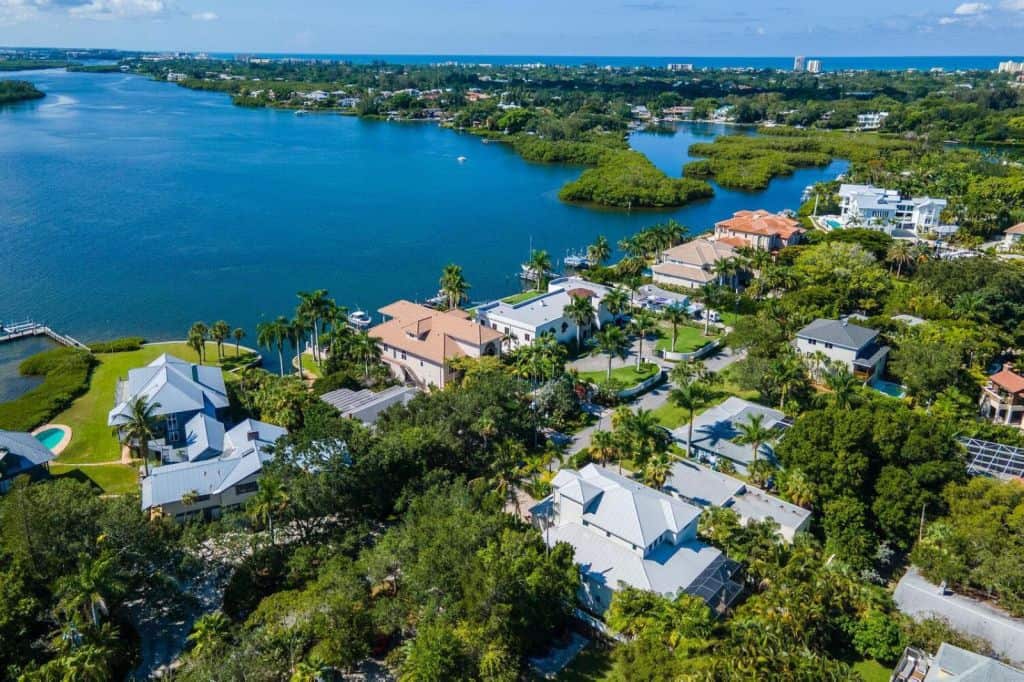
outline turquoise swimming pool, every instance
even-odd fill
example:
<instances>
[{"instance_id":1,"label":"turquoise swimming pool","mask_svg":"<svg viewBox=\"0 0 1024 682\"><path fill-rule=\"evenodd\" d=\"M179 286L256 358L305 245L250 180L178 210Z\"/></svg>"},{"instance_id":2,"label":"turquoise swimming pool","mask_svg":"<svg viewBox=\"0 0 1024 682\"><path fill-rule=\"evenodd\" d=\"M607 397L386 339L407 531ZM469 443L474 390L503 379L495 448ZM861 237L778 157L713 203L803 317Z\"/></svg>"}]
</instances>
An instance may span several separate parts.
<instances>
[{"instance_id":1,"label":"turquoise swimming pool","mask_svg":"<svg viewBox=\"0 0 1024 682\"><path fill-rule=\"evenodd\" d=\"M59 428L49 428L35 435L35 438L44 444L48 449L53 450L61 441L64 437L65 431Z\"/></svg>"},{"instance_id":2,"label":"turquoise swimming pool","mask_svg":"<svg viewBox=\"0 0 1024 682\"><path fill-rule=\"evenodd\" d=\"M900 385L893 382L887 381L880 379L876 379L871 382L871 386L876 390L884 394L894 398L902 398L905 394L904 388Z\"/></svg>"},{"instance_id":3,"label":"turquoise swimming pool","mask_svg":"<svg viewBox=\"0 0 1024 682\"><path fill-rule=\"evenodd\" d=\"M843 226L839 221L832 219L828 219L824 222L832 229L839 229Z\"/></svg>"}]
</instances>

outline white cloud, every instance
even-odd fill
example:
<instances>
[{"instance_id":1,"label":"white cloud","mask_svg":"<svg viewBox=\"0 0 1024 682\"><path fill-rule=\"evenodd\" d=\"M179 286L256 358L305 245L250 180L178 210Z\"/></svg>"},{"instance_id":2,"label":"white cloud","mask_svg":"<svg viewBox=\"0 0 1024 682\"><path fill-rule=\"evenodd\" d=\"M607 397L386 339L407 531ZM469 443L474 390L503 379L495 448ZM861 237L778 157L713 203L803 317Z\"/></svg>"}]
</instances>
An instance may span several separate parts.
<instances>
[{"instance_id":1,"label":"white cloud","mask_svg":"<svg viewBox=\"0 0 1024 682\"><path fill-rule=\"evenodd\" d=\"M196 21L201 21L206 22L215 21L219 19L219 15L214 12L210 11L204 11L200 12L192 13L191 18Z\"/></svg>"},{"instance_id":2,"label":"white cloud","mask_svg":"<svg viewBox=\"0 0 1024 682\"><path fill-rule=\"evenodd\" d=\"M990 9L990 5L982 2L967 2L959 5L954 9L954 14L960 16L972 16L982 14L986 12Z\"/></svg>"},{"instance_id":3,"label":"white cloud","mask_svg":"<svg viewBox=\"0 0 1024 682\"><path fill-rule=\"evenodd\" d=\"M952 17L941 17L938 23L941 25L949 25L957 23L959 19Z\"/></svg>"},{"instance_id":4,"label":"white cloud","mask_svg":"<svg viewBox=\"0 0 1024 682\"><path fill-rule=\"evenodd\" d=\"M169 13L172 7L169 0L0 0L0 21L11 23L28 20L43 12L66 13L72 17L99 19L132 18L160 16Z\"/></svg>"},{"instance_id":5,"label":"white cloud","mask_svg":"<svg viewBox=\"0 0 1024 682\"><path fill-rule=\"evenodd\" d=\"M1024 11L1024 0L1003 0L1000 6L1004 9L1010 11Z\"/></svg>"}]
</instances>

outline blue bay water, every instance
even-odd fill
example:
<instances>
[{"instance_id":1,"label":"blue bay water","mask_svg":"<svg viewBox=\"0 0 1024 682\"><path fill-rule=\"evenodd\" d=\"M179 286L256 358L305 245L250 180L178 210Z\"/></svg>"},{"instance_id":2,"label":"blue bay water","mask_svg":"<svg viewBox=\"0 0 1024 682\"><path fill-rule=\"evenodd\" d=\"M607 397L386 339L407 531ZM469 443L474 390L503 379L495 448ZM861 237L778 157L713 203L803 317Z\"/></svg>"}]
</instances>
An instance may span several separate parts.
<instances>
[{"instance_id":1,"label":"blue bay water","mask_svg":"<svg viewBox=\"0 0 1024 682\"><path fill-rule=\"evenodd\" d=\"M251 343L258 320L294 312L297 291L326 287L340 303L373 311L399 297L422 299L435 293L441 268L450 261L463 265L475 301L519 290L516 274L532 243L560 261L568 249L581 249L602 233L612 242L670 217L700 232L741 208L795 209L805 185L834 177L847 166L843 161L778 179L764 192L747 193L716 190L715 198L671 211L614 211L565 204L557 199L558 188L578 175L581 168L526 163L505 146L426 124L371 122L335 115L296 116L288 112L234 107L223 94L196 92L130 75L47 71L4 75L29 80L49 94L44 100L0 109L0 321L33 317L85 341L137 334L152 340L182 338L192 321L225 319L248 330ZM632 136L633 145L669 174L679 176L689 144L738 129L694 124L673 135L642 133Z\"/></svg>"}]
</instances>

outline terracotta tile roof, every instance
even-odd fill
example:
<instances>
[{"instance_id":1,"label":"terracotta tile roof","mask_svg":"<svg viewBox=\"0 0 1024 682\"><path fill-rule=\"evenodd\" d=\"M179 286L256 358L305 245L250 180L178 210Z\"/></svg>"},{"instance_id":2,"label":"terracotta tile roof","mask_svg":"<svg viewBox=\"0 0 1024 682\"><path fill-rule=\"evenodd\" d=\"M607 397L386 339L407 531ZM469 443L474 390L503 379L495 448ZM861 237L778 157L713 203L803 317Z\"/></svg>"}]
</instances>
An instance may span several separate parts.
<instances>
[{"instance_id":1,"label":"terracotta tile roof","mask_svg":"<svg viewBox=\"0 0 1024 682\"><path fill-rule=\"evenodd\" d=\"M990 376L989 380L996 384L1005 390L1011 393L1019 393L1024 391L1024 377L1008 369L1002 369L1001 371Z\"/></svg>"},{"instance_id":2,"label":"terracotta tile roof","mask_svg":"<svg viewBox=\"0 0 1024 682\"><path fill-rule=\"evenodd\" d=\"M741 233L768 236L777 236L782 239L787 240L794 235L805 231L796 220L760 209L752 211L747 210L735 212L731 219L724 220L716 223L716 227Z\"/></svg>"},{"instance_id":3,"label":"terracotta tile roof","mask_svg":"<svg viewBox=\"0 0 1024 682\"><path fill-rule=\"evenodd\" d=\"M1024 234L1024 223L1019 223L1009 228L1004 232L1007 234Z\"/></svg>"},{"instance_id":4,"label":"terracotta tile roof","mask_svg":"<svg viewBox=\"0 0 1024 682\"><path fill-rule=\"evenodd\" d=\"M566 293L571 297L588 298L593 298L596 294L592 290L584 288L576 288L568 290Z\"/></svg>"},{"instance_id":5,"label":"terracotta tile roof","mask_svg":"<svg viewBox=\"0 0 1024 682\"><path fill-rule=\"evenodd\" d=\"M722 243L730 246L734 248L742 248L751 246L748 241L738 237L722 237L715 240L719 243Z\"/></svg>"},{"instance_id":6,"label":"terracotta tile roof","mask_svg":"<svg viewBox=\"0 0 1024 682\"><path fill-rule=\"evenodd\" d=\"M406 352L440 365L446 359L467 354L456 341L479 347L493 342L500 343L501 333L472 321L464 311L441 312L407 301L401 300L379 309L380 313L393 318L370 329L370 336L378 338L383 344Z\"/></svg>"},{"instance_id":7,"label":"terracotta tile roof","mask_svg":"<svg viewBox=\"0 0 1024 682\"><path fill-rule=\"evenodd\" d=\"M698 238L671 248L662 252L663 260L677 261L698 267L710 266L720 261L733 257L735 253L734 247L727 243L722 243L722 240L714 241L704 238Z\"/></svg>"}]
</instances>

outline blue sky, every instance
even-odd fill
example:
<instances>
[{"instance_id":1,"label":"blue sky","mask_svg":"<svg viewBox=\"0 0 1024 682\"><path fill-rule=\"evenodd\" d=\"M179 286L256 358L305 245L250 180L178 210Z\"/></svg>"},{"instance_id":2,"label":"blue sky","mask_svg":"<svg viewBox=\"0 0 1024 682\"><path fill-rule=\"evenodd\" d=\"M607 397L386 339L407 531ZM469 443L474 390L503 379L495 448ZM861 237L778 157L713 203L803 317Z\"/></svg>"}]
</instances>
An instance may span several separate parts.
<instances>
[{"instance_id":1,"label":"blue sky","mask_svg":"<svg viewBox=\"0 0 1024 682\"><path fill-rule=\"evenodd\" d=\"M829 0L377 0L372 2L339 0L0 0L0 45L63 46L256 52L510 54L731 56L810 55L986 55L1019 53L1024 32L1024 0L989 0L985 2L864 0L840 3Z\"/></svg>"}]
</instances>

